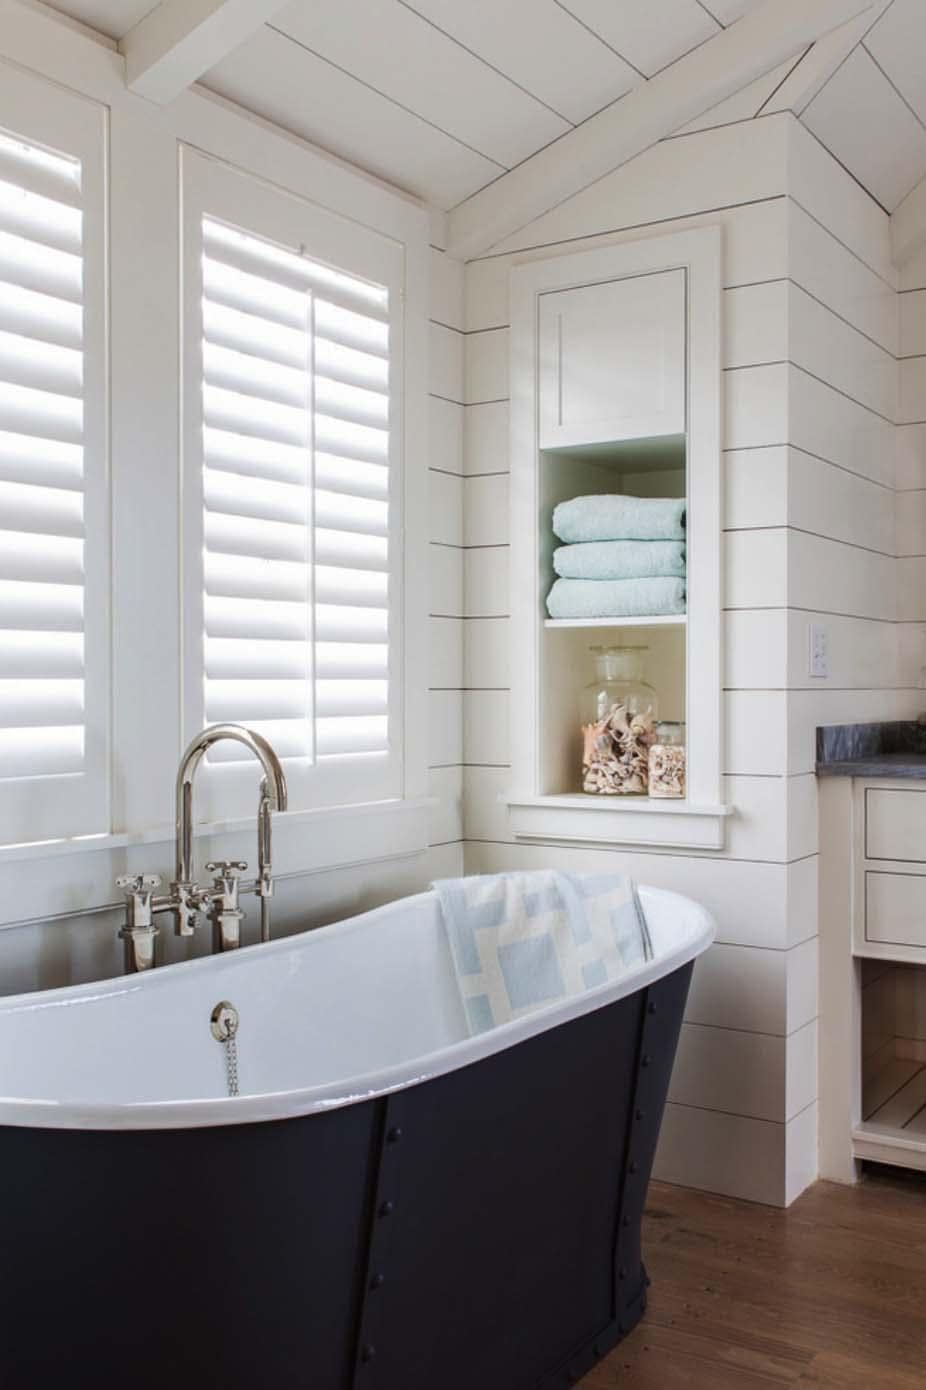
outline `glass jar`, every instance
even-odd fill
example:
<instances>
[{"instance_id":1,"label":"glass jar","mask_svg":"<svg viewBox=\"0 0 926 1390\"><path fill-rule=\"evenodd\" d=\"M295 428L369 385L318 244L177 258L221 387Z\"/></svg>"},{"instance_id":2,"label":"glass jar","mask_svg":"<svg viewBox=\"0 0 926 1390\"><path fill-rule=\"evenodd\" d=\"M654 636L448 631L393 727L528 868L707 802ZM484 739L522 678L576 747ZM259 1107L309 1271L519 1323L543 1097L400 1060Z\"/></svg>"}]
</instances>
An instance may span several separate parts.
<instances>
[{"instance_id":1,"label":"glass jar","mask_svg":"<svg viewBox=\"0 0 926 1390\"><path fill-rule=\"evenodd\" d=\"M649 750L649 793L651 797L680 799L686 797L686 765L685 726L683 722L665 721L656 725L655 740Z\"/></svg>"},{"instance_id":2,"label":"glass jar","mask_svg":"<svg viewBox=\"0 0 926 1390\"><path fill-rule=\"evenodd\" d=\"M584 792L601 795L646 795L648 788L648 753L654 739L658 713L656 690L643 678L645 647L596 646L590 649L595 660L595 679L583 690L581 713L583 740L582 784Z\"/></svg>"}]
</instances>

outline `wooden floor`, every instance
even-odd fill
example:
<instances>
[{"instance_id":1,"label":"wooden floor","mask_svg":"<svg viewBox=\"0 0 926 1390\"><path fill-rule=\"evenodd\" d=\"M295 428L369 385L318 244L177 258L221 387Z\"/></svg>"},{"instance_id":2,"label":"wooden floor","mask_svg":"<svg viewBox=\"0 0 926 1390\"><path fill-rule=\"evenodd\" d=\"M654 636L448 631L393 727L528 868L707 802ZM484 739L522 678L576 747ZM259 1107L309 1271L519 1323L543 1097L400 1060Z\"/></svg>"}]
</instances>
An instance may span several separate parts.
<instances>
[{"instance_id":1,"label":"wooden floor","mask_svg":"<svg viewBox=\"0 0 926 1390\"><path fill-rule=\"evenodd\" d=\"M829 1390L926 1390L926 1178L877 1168L856 1188L819 1182L786 1212L657 1184L651 1187L645 1229L645 1257L652 1282L648 1312L636 1331L581 1382L583 1390L754 1390L778 1385Z\"/></svg>"}]
</instances>

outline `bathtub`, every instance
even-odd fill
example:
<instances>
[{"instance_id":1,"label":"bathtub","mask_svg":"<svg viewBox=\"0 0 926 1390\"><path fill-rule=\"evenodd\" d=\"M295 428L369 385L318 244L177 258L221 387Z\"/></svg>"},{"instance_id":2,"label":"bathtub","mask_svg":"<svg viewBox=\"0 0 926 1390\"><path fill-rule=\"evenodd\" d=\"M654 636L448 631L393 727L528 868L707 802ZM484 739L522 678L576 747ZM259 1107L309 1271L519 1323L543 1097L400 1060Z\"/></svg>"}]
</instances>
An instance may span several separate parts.
<instances>
[{"instance_id":1,"label":"bathtub","mask_svg":"<svg viewBox=\"0 0 926 1390\"><path fill-rule=\"evenodd\" d=\"M693 963L714 936L708 913L680 895L642 888L656 958L624 978L475 1038L467 1037L435 895L424 894L303 935L137 976L0 999L0 1166L3 1213L0 1267L0 1361L4 1390L57 1390L61 1383L240 1390L534 1390L571 1384L632 1327L645 1309L647 1283L640 1252L641 1215ZM222 1000L237 1009L238 1095L230 1095L227 1047L212 1035L211 1015Z\"/></svg>"}]
</instances>

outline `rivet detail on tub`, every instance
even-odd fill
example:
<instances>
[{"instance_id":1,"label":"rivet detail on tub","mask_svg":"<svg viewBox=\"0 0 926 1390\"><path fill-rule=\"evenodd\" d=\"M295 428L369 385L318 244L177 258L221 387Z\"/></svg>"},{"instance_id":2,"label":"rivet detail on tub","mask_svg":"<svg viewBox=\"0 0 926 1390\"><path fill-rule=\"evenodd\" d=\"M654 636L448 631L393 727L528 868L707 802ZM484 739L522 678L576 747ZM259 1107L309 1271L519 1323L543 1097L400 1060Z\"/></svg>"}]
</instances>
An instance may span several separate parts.
<instances>
[{"instance_id":1,"label":"rivet detail on tub","mask_svg":"<svg viewBox=\"0 0 926 1390\"><path fill-rule=\"evenodd\" d=\"M669 1071L661 1059L674 1056L673 1003L679 1004L679 1014L687 989L688 980L669 977L654 983L646 993L641 1010L637 1047L637 1061L630 1104L631 1119L625 1154L625 1172L621 1190L614 1255L614 1320L622 1336L635 1323L646 1306L648 1281L639 1246L640 1221L649 1173L650 1154L655 1145L654 1124L658 1124L668 1087Z\"/></svg>"},{"instance_id":2,"label":"rivet detail on tub","mask_svg":"<svg viewBox=\"0 0 926 1390\"><path fill-rule=\"evenodd\" d=\"M367 1265L357 1344L356 1384L374 1386L383 1378L372 1364L377 1345L382 1345L388 1322L388 1315L384 1306L385 1294L379 1293L387 1283L389 1264L389 1241L397 1221L401 1221L400 1204L400 1159L406 1145L399 1142L405 1137L401 1122L405 1101L403 1092L392 1094L385 1102L377 1159L376 1185L370 1210L372 1219L369 1237Z\"/></svg>"}]
</instances>

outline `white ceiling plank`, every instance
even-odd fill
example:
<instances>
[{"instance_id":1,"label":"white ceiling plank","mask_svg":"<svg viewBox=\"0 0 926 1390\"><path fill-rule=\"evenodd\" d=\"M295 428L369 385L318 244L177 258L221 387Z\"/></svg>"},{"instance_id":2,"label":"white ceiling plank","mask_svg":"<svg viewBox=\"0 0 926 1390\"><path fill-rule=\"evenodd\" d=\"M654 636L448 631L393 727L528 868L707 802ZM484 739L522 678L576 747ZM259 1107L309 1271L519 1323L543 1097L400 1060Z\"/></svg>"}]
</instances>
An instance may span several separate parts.
<instances>
[{"instance_id":1,"label":"white ceiling plank","mask_svg":"<svg viewBox=\"0 0 926 1390\"><path fill-rule=\"evenodd\" d=\"M585 188L768 71L830 30L869 7L869 0L764 0L763 5L645 84L640 86L452 211L449 221L451 254L467 258L478 255L551 208Z\"/></svg>"},{"instance_id":2,"label":"white ceiling plank","mask_svg":"<svg viewBox=\"0 0 926 1390\"><path fill-rule=\"evenodd\" d=\"M158 0L56 0L49 7L115 40L120 39L154 7Z\"/></svg>"},{"instance_id":3,"label":"white ceiling plank","mask_svg":"<svg viewBox=\"0 0 926 1390\"><path fill-rule=\"evenodd\" d=\"M921 0L894 0L893 4L865 38L866 46L922 121L926 122L926 7Z\"/></svg>"},{"instance_id":4,"label":"white ceiling plank","mask_svg":"<svg viewBox=\"0 0 926 1390\"><path fill-rule=\"evenodd\" d=\"M891 216L891 240L893 260L898 267L906 265L916 253L926 247L926 177L903 199Z\"/></svg>"},{"instance_id":5,"label":"white ceiling plank","mask_svg":"<svg viewBox=\"0 0 926 1390\"><path fill-rule=\"evenodd\" d=\"M281 11L272 26L465 144L508 168L569 129L569 123L397 0L310 0L298 0Z\"/></svg>"},{"instance_id":6,"label":"white ceiling plank","mask_svg":"<svg viewBox=\"0 0 926 1390\"><path fill-rule=\"evenodd\" d=\"M689 134L721 125L736 123L754 117L762 108L793 68L795 60L790 57L773 69L683 127L675 134L682 135Z\"/></svg>"},{"instance_id":7,"label":"white ceiling plank","mask_svg":"<svg viewBox=\"0 0 926 1390\"><path fill-rule=\"evenodd\" d=\"M163 0L121 38L119 48L125 59L127 86L139 95L165 106L248 37L257 31L282 6L283 0Z\"/></svg>"},{"instance_id":8,"label":"white ceiling plank","mask_svg":"<svg viewBox=\"0 0 926 1390\"><path fill-rule=\"evenodd\" d=\"M705 8L724 26L731 24L760 5L761 0L703 0Z\"/></svg>"},{"instance_id":9,"label":"white ceiling plank","mask_svg":"<svg viewBox=\"0 0 926 1390\"><path fill-rule=\"evenodd\" d=\"M863 47L857 47L802 115L802 122L874 197L890 213L926 173L926 131Z\"/></svg>"},{"instance_id":10,"label":"white ceiling plank","mask_svg":"<svg viewBox=\"0 0 926 1390\"><path fill-rule=\"evenodd\" d=\"M781 111L790 110L799 115L821 90L877 20L878 16L891 4L893 0L877 0L870 9L819 39L795 68L765 108L765 114Z\"/></svg>"},{"instance_id":11,"label":"white ceiling plank","mask_svg":"<svg viewBox=\"0 0 926 1390\"><path fill-rule=\"evenodd\" d=\"M466 0L405 0L412 8L572 122L580 122L642 80L639 73L553 0Z\"/></svg>"},{"instance_id":12,"label":"white ceiling plank","mask_svg":"<svg viewBox=\"0 0 926 1390\"><path fill-rule=\"evenodd\" d=\"M648 77L707 39L719 33L719 26L696 0L661 0L657 5L651 0L560 0L566 9L590 28L638 70Z\"/></svg>"},{"instance_id":13,"label":"white ceiling plank","mask_svg":"<svg viewBox=\"0 0 926 1390\"><path fill-rule=\"evenodd\" d=\"M213 69L202 82L207 88L330 152L440 208L448 208L501 173L500 166L474 152L266 26Z\"/></svg>"}]
</instances>

